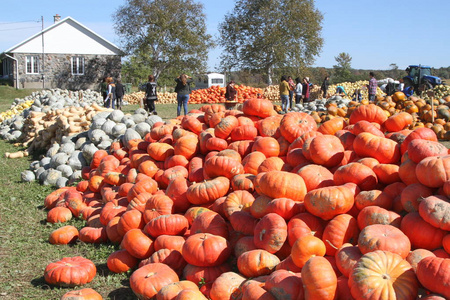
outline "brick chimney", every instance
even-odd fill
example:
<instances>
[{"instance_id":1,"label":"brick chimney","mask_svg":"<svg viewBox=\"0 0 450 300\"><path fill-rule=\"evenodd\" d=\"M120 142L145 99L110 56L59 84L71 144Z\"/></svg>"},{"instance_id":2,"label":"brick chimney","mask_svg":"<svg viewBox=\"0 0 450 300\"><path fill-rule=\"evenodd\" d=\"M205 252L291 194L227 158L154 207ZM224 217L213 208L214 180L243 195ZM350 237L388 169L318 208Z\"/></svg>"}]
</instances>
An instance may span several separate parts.
<instances>
[{"instance_id":1,"label":"brick chimney","mask_svg":"<svg viewBox=\"0 0 450 300\"><path fill-rule=\"evenodd\" d=\"M54 23L56 23L60 21L61 17L59 14L56 14L54 17Z\"/></svg>"}]
</instances>

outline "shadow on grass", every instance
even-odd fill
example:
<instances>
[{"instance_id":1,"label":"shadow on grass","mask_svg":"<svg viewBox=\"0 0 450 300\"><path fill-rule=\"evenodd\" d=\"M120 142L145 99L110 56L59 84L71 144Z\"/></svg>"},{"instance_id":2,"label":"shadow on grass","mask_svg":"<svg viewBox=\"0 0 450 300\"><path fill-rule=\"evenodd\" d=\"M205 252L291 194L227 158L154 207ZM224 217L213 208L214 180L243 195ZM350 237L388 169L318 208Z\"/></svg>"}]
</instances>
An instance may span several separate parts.
<instances>
[{"instance_id":1,"label":"shadow on grass","mask_svg":"<svg viewBox=\"0 0 450 300\"><path fill-rule=\"evenodd\" d=\"M96 264L97 271L97 275L104 277L108 277L108 275L113 274L115 274L109 270L106 263L102 263L100 264Z\"/></svg>"},{"instance_id":2,"label":"shadow on grass","mask_svg":"<svg viewBox=\"0 0 450 300\"><path fill-rule=\"evenodd\" d=\"M114 290L108 294L108 298L110 299L114 299L127 300L136 299L136 297L131 289L131 288L126 287L122 287L115 290Z\"/></svg>"},{"instance_id":3,"label":"shadow on grass","mask_svg":"<svg viewBox=\"0 0 450 300\"><path fill-rule=\"evenodd\" d=\"M45 281L44 276L42 276L32 279L30 283L35 287L40 288L38 289L47 290L55 288L51 286Z\"/></svg>"}]
</instances>

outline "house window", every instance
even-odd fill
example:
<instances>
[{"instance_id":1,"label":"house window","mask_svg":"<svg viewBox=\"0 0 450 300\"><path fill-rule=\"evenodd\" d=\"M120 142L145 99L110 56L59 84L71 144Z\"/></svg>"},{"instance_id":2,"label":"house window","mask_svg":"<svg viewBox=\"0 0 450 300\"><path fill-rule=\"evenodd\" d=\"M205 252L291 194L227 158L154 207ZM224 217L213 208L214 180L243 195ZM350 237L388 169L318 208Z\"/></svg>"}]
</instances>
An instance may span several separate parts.
<instances>
[{"instance_id":1,"label":"house window","mask_svg":"<svg viewBox=\"0 0 450 300\"><path fill-rule=\"evenodd\" d=\"M71 60L72 70L72 74L75 75L83 75L84 73L84 57L73 56Z\"/></svg>"},{"instance_id":2,"label":"house window","mask_svg":"<svg viewBox=\"0 0 450 300\"><path fill-rule=\"evenodd\" d=\"M26 56L26 73L29 74L38 74L39 72L39 57L37 56Z\"/></svg>"},{"instance_id":3,"label":"house window","mask_svg":"<svg viewBox=\"0 0 450 300\"><path fill-rule=\"evenodd\" d=\"M213 79L211 80L212 84L223 84L223 79L219 78L220 79Z\"/></svg>"}]
</instances>

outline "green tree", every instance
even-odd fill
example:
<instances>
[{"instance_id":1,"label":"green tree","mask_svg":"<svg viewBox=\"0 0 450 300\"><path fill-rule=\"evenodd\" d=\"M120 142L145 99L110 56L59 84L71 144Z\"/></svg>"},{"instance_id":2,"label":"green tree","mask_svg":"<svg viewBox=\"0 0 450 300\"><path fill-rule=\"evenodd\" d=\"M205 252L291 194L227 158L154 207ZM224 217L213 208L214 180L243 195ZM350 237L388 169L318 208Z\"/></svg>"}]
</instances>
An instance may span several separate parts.
<instances>
[{"instance_id":1,"label":"green tree","mask_svg":"<svg viewBox=\"0 0 450 300\"><path fill-rule=\"evenodd\" d=\"M267 83L271 84L276 71L280 73L288 71L292 68L297 72L312 64L322 48L323 42L321 35L323 15L315 8L313 0L237 0L233 11L226 15L224 21L219 24L220 39L219 43L224 49L221 59L221 65L226 70L245 68L262 71L267 78Z\"/></svg>"},{"instance_id":2,"label":"green tree","mask_svg":"<svg viewBox=\"0 0 450 300\"><path fill-rule=\"evenodd\" d=\"M343 52L338 54L335 58L337 64L333 66L333 82L336 83L351 81L353 76L352 74L351 67L351 62L352 58L351 57L348 53Z\"/></svg>"},{"instance_id":3,"label":"green tree","mask_svg":"<svg viewBox=\"0 0 450 300\"><path fill-rule=\"evenodd\" d=\"M390 77L396 80L398 79L399 75L400 74L398 65L394 63L391 63L390 66L391 70L390 68L389 75Z\"/></svg>"},{"instance_id":4,"label":"green tree","mask_svg":"<svg viewBox=\"0 0 450 300\"><path fill-rule=\"evenodd\" d=\"M208 49L214 46L211 35L206 33L205 15L203 11L203 5L192 0L126 0L124 5L120 6L114 14L115 30L120 39L120 44L125 52L130 58L127 64L127 71L131 74L142 76L142 72L151 72L157 79L165 74L174 74L178 72L189 73L205 72ZM144 76L145 80L149 73Z\"/></svg>"}]
</instances>

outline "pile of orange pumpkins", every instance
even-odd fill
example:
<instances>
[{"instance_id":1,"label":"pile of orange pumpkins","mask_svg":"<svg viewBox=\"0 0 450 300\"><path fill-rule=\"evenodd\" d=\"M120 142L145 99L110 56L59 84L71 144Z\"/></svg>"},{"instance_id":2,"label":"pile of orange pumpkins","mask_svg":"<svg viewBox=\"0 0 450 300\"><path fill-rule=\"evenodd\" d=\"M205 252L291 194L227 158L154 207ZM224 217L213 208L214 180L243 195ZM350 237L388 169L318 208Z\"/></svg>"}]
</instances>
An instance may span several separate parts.
<instances>
[{"instance_id":1,"label":"pile of orange pumpkins","mask_svg":"<svg viewBox=\"0 0 450 300\"><path fill-rule=\"evenodd\" d=\"M437 99L430 99L426 100L415 96L407 97L401 92L397 92L390 96L377 96L375 104L384 110L388 117L403 111L412 115L413 121L410 128L413 129L424 127L432 129L440 140L450 140L450 96L443 97L440 101ZM331 101L327 103L327 111L323 112L314 112L311 114L317 122L323 122L335 117L349 117L354 109L360 105L370 104L368 100L363 100L360 102L353 101L349 102L347 106L339 107L335 102Z\"/></svg>"},{"instance_id":2,"label":"pile of orange pumpkins","mask_svg":"<svg viewBox=\"0 0 450 300\"><path fill-rule=\"evenodd\" d=\"M90 166L83 169L83 180L77 186L58 189L47 196L44 204L48 211L47 221L53 223L66 221L73 217L85 219L87 225L79 230L72 226L61 227L51 234L49 240L51 244L86 243L114 243L121 246L106 259L109 270L116 273L130 272L130 287L139 299L368 299L450 299L450 156L446 147L439 143L434 130L424 127L408 129L414 122L411 114L403 112L389 116L376 104L358 105L347 119L335 117L319 125L309 114L298 112L277 115L268 99L248 99L241 110L227 110L219 104L208 105L172 120L156 123L143 140L127 139L113 143L109 151L96 151ZM73 257L49 265L45 272L46 282L58 286L78 286L95 279L95 266L87 258Z\"/></svg>"},{"instance_id":3,"label":"pile of orange pumpkins","mask_svg":"<svg viewBox=\"0 0 450 300\"><path fill-rule=\"evenodd\" d=\"M193 90L190 95L189 102L191 104L195 104L208 103L212 104L217 103L223 103L227 100L225 98L226 88L217 85L204 89ZM256 98L263 93L263 89L242 85L234 85L237 92L236 101L242 104L246 99Z\"/></svg>"}]
</instances>

